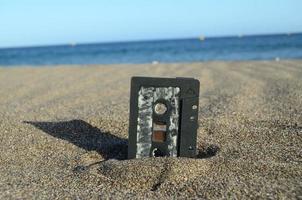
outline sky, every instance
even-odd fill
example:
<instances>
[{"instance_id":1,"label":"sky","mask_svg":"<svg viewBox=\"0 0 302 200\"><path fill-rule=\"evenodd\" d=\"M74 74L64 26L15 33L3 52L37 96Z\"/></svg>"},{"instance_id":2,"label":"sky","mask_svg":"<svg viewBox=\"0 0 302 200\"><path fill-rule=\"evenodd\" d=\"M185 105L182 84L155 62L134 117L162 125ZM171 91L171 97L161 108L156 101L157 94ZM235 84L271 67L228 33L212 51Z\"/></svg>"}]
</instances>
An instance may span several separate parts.
<instances>
[{"instance_id":1,"label":"sky","mask_svg":"<svg viewBox=\"0 0 302 200\"><path fill-rule=\"evenodd\" d=\"M209 37L214 36L246 35L302 32L302 0L296 0L149 0L42 0L0 0L0 47L15 47L80 43L128 41L162 39L189 38L203 36Z\"/></svg>"}]
</instances>

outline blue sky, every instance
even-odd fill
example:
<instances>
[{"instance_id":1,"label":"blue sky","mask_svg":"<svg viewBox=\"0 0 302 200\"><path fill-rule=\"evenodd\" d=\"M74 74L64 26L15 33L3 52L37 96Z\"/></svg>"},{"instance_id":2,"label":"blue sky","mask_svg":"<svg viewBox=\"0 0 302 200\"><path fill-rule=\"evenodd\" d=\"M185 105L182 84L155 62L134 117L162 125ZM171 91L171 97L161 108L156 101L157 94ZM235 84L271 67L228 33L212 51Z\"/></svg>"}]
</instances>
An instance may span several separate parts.
<instances>
[{"instance_id":1,"label":"blue sky","mask_svg":"<svg viewBox=\"0 0 302 200\"><path fill-rule=\"evenodd\" d=\"M197 37L201 35L210 36L219 36L245 34L260 34L298 32L302 32L302 0L296 0L149 0L42 0L0 0L0 47L28 46L79 43L159 39L180 38Z\"/></svg>"}]
</instances>

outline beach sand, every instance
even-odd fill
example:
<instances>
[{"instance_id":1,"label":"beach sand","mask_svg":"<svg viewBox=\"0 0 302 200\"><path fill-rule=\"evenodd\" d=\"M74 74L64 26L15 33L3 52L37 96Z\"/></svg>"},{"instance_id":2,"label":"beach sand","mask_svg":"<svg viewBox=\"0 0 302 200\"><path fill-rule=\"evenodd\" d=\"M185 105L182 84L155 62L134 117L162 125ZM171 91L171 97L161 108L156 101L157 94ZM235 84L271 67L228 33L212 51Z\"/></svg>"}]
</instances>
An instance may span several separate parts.
<instances>
[{"instance_id":1,"label":"beach sand","mask_svg":"<svg viewBox=\"0 0 302 200\"><path fill-rule=\"evenodd\" d=\"M162 199L174 197L183 198L201 198L212 199L237 197L238 199L253 198L302 198L302 61L296 60L282 61L215 62L172 64L65 66L36 68L30 67L0 68L0 199L43 199L66 198L79 199L102 198L151 198ZM135 75L175 77L194 77L200 79L200 101L198 143L199 154L197 159L179 158L152 158L125 160L127 149L130 77Z\"/></svg>"}]
</instances>

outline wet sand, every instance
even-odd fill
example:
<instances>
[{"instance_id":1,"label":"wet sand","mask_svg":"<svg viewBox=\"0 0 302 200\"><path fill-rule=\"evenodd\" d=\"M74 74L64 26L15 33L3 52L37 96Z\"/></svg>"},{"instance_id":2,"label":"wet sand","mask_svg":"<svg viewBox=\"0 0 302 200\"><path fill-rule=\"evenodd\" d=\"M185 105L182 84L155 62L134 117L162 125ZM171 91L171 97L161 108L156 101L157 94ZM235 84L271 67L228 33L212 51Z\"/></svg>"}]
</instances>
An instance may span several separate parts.
<instances>
[{"instance_id":1,"label":"wet sand","mask_svg":"<svg viewBox=\"0 0 302 200\"><path fill-rule=\"evenodd\" d=\"M253 198L302 198L302 61L288 61L214 62L179 64L78 66L65 66L38 68L31 67L11 68L0 67L0 199L37 199L70 198L91 199L112 197L117 198L153 198L161 199L174 197L183 198L201 198L212 199L237 197L238 199ZM177 158L150 158L131 160L125 160L127 149L130 78L135 75L180 77L185 76L199 78L201 86L199 120L198 143L199 154L197 159Z\"/></svg>"}]
</instances>

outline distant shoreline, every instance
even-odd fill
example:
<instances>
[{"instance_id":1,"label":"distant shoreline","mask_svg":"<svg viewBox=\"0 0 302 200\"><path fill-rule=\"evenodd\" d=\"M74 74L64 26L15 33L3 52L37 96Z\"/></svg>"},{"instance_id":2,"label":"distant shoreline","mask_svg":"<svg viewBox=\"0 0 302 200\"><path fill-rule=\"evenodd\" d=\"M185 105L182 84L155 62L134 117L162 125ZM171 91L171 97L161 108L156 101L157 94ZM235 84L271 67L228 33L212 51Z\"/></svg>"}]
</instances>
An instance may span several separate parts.
<instances>
[{"instance_id":1,"label":"distant shoreline","mask_svg":"<svg viewBox=\"0 0 302 200\"><path fill-rule=\"evenodd\" d=\"M71 68L75 68L79 67L79 68L100 67L118 67L139 66L145 66L147 65L151 67L154 66L160 65L164 66L169 65L181 65L202 64L211 64L215 63L219 64L226 63L260 63L267 62L271 63L276 62L274 63L283 62L298 62L302 61L302 57L301 59L282 59L277 61L275 60L218 60L206 61L186 62L180 62L168 63L160 62L156 64L150 63L128 63L108 64L67 64L47 65L16 65L10 66L0 65L0 69L19 68L66 68L64 67Z\"/></svg>"}]
</instances>

